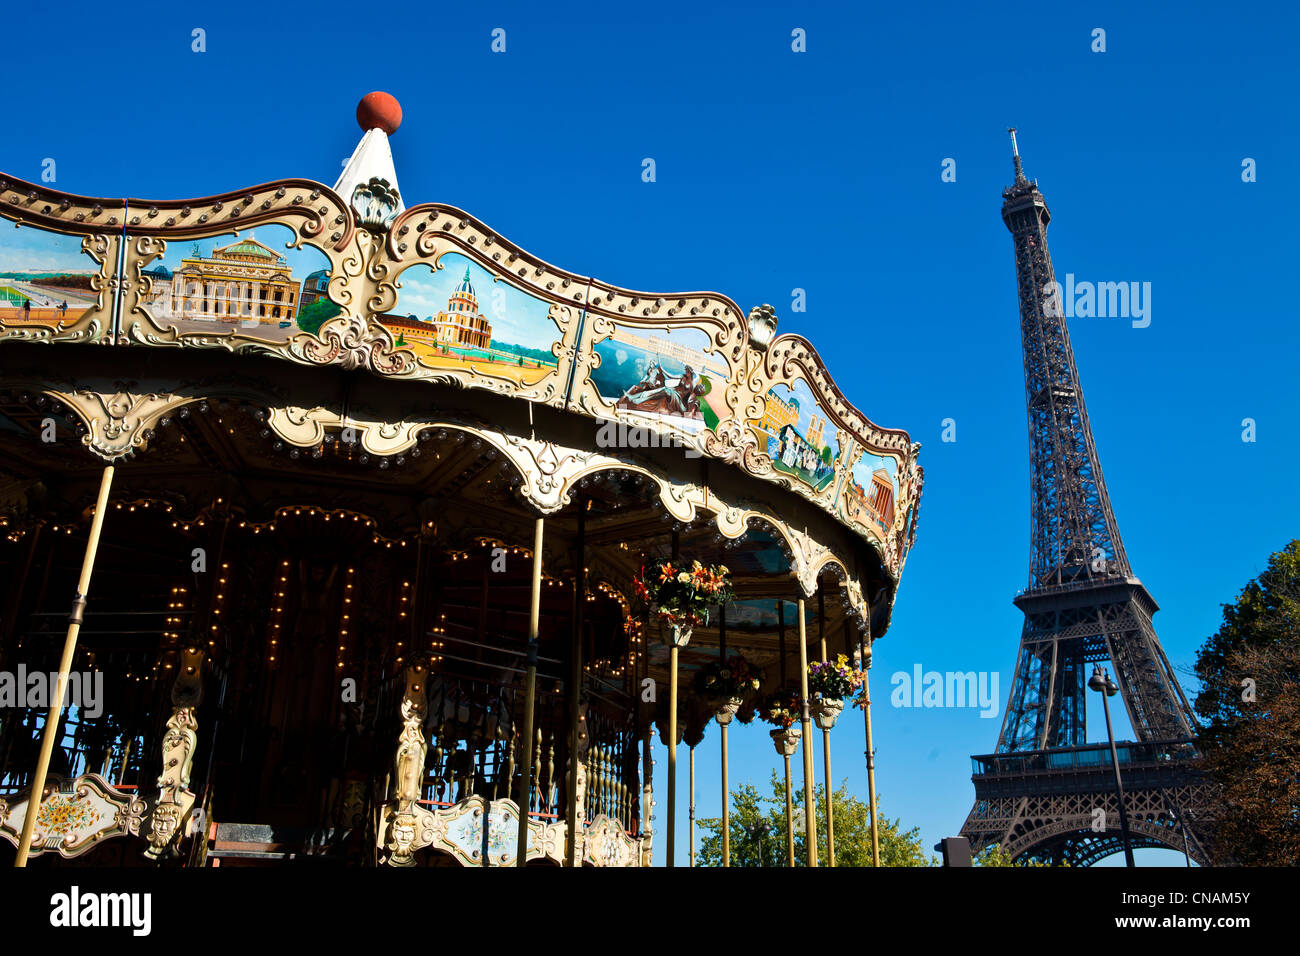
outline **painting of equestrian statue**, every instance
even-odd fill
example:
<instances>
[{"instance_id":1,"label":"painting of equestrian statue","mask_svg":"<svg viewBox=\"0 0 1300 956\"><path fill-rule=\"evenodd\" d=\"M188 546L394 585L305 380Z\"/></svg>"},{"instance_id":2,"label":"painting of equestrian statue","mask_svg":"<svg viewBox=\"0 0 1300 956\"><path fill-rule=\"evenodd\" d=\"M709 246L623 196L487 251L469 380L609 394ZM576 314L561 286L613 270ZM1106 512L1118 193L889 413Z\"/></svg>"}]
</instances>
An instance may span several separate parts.
<instances>
[{"instance_id":1,"label":"painting of equestrian statue","mask_svg":"<svg viewBox=\"0 0 1300 956\"><path fill-rule=\"evenodd\" d=\"M613 403L619 417L635 417L670 423L692 432L716 426L719 419L718 411L712 403L719 398L728 373L725 362L706 351L707 335L696 329L652 330L630 329L619 326L613 336L594 345L601 362L592 372L592 381L602 396Z\"/></svg>"}]
</instances>

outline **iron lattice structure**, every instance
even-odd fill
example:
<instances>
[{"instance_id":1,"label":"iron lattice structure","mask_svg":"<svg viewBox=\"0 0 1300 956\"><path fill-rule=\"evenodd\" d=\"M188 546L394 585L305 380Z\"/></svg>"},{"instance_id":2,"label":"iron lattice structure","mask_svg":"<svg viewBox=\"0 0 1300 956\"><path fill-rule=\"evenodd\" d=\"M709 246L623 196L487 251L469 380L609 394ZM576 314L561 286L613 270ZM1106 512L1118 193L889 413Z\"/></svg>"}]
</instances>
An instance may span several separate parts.
<instances>
[{"instance_id":1,"label":"iron lattice structure","mask_svg":"<svg viewBox=\"0 0 1300 956\"><path fill-rule=\"evenodd\" d=\"M1087 865L1119 849L1118 812L1108 746L1086 744L1086 664L1110 661L1138 743L1119 747L1134 846L1169 846L1207 863L1202 836L1209 817L1209 784L1193 769L1195 716L1162 649L1151 619L1158 606L1130 568L1106 488L1088 418L1046 238L1050 213L1036 182L1025 178L1012 131L1015 181L1003 194L1002 219L1014 237L1031 459L1031 546L1029 586L1014 599L1025 616L1018 660L996 754L973 758L976 803L961 831L976 852L995 842L1015 856Z\"/></svg>"}]
</instances>

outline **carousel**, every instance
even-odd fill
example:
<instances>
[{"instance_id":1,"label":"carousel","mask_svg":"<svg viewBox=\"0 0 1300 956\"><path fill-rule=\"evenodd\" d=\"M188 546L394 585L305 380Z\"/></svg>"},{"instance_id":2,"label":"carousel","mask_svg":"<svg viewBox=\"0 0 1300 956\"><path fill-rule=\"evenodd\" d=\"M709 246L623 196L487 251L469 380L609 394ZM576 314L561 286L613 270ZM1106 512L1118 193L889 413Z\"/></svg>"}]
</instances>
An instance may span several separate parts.
<instances>
[{"instance_id":1,"label":"carousel","mask_svg":"<svg viewBox=\"0 0 1300 956\"><path fill-rule=\"evenodd\" d=\"M0 176L0 634L0 860L19 866L244 866L295 863L401 866L649 866L656 835L661 859L673 866L681 814L676 804L679 744L688 746L692 789L697 746L722 763L725 862L729 733L769 733L787 781L787 863L834 865L833 820L813 820L813 747L823 746L828 781L831 731L864 733L874 815L868 680L872 641L884 634L916 527L923 474L907 433L878 427L846 400L808 340L780 334L770 305L746 311L719 293L637 293L549 265L455 206L404 203L389 146L402 114L393 97L374 93L357 107L363 136L335 186L293 178L206 198L177 201L87 198ZM654 736L668 748L666 813L654 810ZM804 832L807 860L794 861L794 831ZM795 786L806 796L797 820L790 799Z\"/></svg>"}]
</instances>

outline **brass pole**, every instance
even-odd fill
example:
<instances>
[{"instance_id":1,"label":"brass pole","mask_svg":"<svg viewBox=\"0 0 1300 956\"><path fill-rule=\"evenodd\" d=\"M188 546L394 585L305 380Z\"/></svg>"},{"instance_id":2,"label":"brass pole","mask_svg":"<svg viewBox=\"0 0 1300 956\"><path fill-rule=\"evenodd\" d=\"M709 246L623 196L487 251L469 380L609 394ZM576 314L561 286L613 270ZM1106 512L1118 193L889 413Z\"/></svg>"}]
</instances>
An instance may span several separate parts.
<instances>
[{"instance_id":1,"label":"brass pole","mask_svg":"<svg viewBox=\"0 0 1300 956\"><path fill-rule=\"evenodd\" d=\"M802 699L801 714L802 735L800 744L803 755L805 814L805 828L807 863L809 867L818 867L817 830L815 818L814 774L813 757L811 749L811 717L808 696L808 677L807 644L804 596L800 595L797 604L799 635L801 695Z\"/></svg>"},{"instance_id":2,"label":"brass pole","mask_svg":"<svg viewBox=\"0 0 1300 956\"><path fill-rule=\"evenodd\" d=\"M723 867L730 867L729 814L728 770L728 743L727 738L728 728L727 724L720 724L721 750L721 769L723 806L722 815L722 847Z\"/></svg>"},{"instance_id":3,"label":"brass pole","mask_svg":"<svg viewBox=\"0 0 1300 956\"><path fill-rule=\"evenodd\" d=\"M533 747L537 662L542 573L542 555L544 518L538 517L535 522L531 597L530 603L529 638L526 662L525 699L521 745L523 763L518 804L519 820L516 859L516 866L523 867L526 862L527 848L528 816L533 784Z\"/></svg>"},{"instance_id":4,"label":"brass pole","mask_svg":"<svg viewBox=\"0 0 1300 956\"><path fill-rule=\"evenodd\" d=\"M570 655L569 722L570 726L569 745L569 771L566 798L566 866L577 866L577 832L583 821L578 821L576 801L579 768L577 759L580 736L580 699L582 679L582 629L585 606L585 517L587 500L580 498L578 502L577 559L574 580L574 606Z\"/></svg>"},{"instance_id":5,"label":"brass pole","mask_svg":"<svg viewBox=\"0 0 1300 956\"><path fill-rule=\"evenodd\" d=\"M723 868L730 867L729 814L729 765L727 736L729 720L726 722L719 722L721 746L721 772L722 792L721 839ZM720 635L720 655L723 665L726 666L726 619L725 604L720 607L719 627Z\"/></svg>"},{"instance_id":6,"label":"brass pole","mask_svg":"<svg viewBox=\"0 0 1300 956\"><path fill-rule=\"evenodd\" d=\"M693 745L689 749L689 785L690 789L688 809L689 825L689 866L694 867L695 861L695 749Z\"/></svg>"},{"instance_id":7,"label":"brass pole","mask_svg":"<svg viewBox=\"0 0 1300 956\"><path fill-rule=\"evenodd\" d=\"M31 784L23 828L14 865L17 869L25 867L28 857L54 745L70 671L84 614L90 580L94 565L114 472L114 466L108 463L103 471L98 495L63 650L56 690L51 700L43 735L41 751Z\"/></svg>"},{"instance_id":8,"label":"brass pole","mask_svg":"<svg viewBox=\"0 0 1300 956\"><path fill-rule=\"evenodd\" d=\"M676 780L678 676L678 663L679 653L675 632L670 649L669 676L668 757L667 786L668 790L666 848L666 867L675 868ZM672 551L671 556L674 561L678 559L680 540L679 533L675 528L672 533Z\"/></svg>"},{"instance_id":9,"label":"brass pole","mask_svg":"<svg viewBox=\"0 0 1300 956\"><path fill-rule=\"evenodd\" d=\"M787 857L787 867L795 867L795 862L793 831L793 811L791 777L791 762L789 754L783 756L784 766L785 798L786 841Z\"/></svg>"},{"instance_id":10,"label":"brass pole","mask_svg":"<svg viewBox=\"0 0 1300 956\"><path fill-rule=\"evenodd\" d=\"M866 755L868 782L869 806L872 841L872 858L874 867L880 867L879 837L877 822L877 810L874 773L874 754L870 707L869 680L869 671L871 663L871 641L869 604L866 629L861 647L861 666L863 673L863 707L865 718Z\"/></svg>"},{"instance_id":11,"label":"brass pole","mask_svg":"<svg viewBox=\"0 0 1300 956\"><path fill-rule=\"evenodd\" d=\"M824 762L828 866L833 868L835 864L835 856L833 822L833 781L831 763L830 731L823 728L823 744ZM825 593L819 578L818 585L818 616L820 648L821 661L828 661L827 646L825 632Z\"/></svg>"},{"instance_id":12,"label":"brass pole","mask_svg":"<svg viewBox=\"0 0 1300 956\"><path fill-rule=\"evenodd\" d=\"M675 867L674 853L675 849L677 729L678 673L678 662L679 650L674 640L670 650L670 683L668 729L668 795L666 846L666 866L670 868Z\"/></svg>"}]
</instances>

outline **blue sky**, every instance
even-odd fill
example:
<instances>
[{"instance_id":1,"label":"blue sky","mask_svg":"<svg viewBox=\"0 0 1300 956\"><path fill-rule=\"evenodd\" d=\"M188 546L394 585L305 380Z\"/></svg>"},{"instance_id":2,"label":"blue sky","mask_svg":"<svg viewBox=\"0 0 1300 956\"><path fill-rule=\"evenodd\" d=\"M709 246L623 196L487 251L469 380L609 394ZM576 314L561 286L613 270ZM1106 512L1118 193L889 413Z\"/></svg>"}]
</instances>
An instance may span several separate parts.
<instances>
[{"instance_id":1,"label":"blue sky","mask_svg":"<svg viewBox=\"0 0 1300 956\"><path fill-rule=\"evenodd\" d=\"M1058 278L1152 282L1152 324L1141 330L1120 319L1071 319L1071 335L1107 482L1131 563L1163 608L1154 620L1174 667L1187 667L1228 601L1297 531L1297 310L1292 281L1297 241L1296 7L1286 4L1000 4L975 11L967 5L661 4L467 5L388 4L372 15L331 3L267 5L252 24L238 4L126 16L104 4L66 12L94 60L96 84L40 43L6 51L6 100L25 108L0 140L0 170L38 180L43 158L55 158L59 189L102 196L197 197L293 175L333 182L360 135L352 116L360 94L386 88L403 102L406 120L391 142L405 202L442 201L464 208L544 259L631 289L721 291L746 308L773 303L781 326L814 341L843 391L873 420L922 440L927 480L918 533L889 633L876 645L876 701L886 701L890 673L924 669L997 671L1005 698L1022 620L1010 599L1028 576L1028 471L1022 372L1011 240L999 217L1000 191L1012 178L1006 126L1016 124L1027 174L1038 179L1054 216L1049 236ZM878 781L885 813L920 827L928 845L958 830L972 802L969 755L993 749L1000 721L966 710L897 709L877 706ZM733 782L764 781L777 758L758 727L733 735ZM833 734L835 773L866 792L857 714ZM700 750L698 816L717 814L716 733ZM18 6L9 13L13 35L46 35L49 7ZM494 27L506 29L507 53L489 51ZM206 29L207 53L190 52L194 27ZM1242 183L1242 159L1257 161L1258 182ZM806 30L807 53L791 52L792 29ZM940 181L943 159L956 159L957 182ZM1106 29L1106 53L1090 52L1095 27ZM956 442L940 442L943 419L956 420ZM1257 422L1257 442L1241 441L1243 418ZM641 181L642 159L655 159L656 183ZM662 753L656 775L661 820L665 809ZM807 311L791 312L795 289L806 290Z\"/></svg>"}]
</instances>

